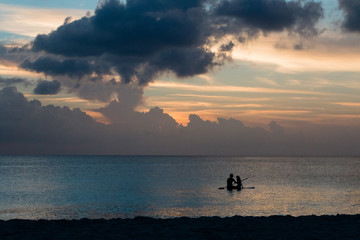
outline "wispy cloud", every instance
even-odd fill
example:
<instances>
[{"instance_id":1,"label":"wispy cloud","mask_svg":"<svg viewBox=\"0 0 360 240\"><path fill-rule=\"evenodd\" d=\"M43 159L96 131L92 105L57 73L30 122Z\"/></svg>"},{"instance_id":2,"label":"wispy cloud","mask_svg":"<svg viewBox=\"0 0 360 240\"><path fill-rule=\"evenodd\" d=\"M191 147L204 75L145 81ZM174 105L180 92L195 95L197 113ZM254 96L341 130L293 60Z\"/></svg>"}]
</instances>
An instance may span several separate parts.
<instances>
[{"instance_id":1,"label":"wispy cloud","mask_svg":"<svg viewBox=\"0 0 360 240\"><path fill-rule=\"evenodd\" d=\"M275 81L268 78L260 77L256 77L256 81L262 84L273 86L279 87L279 84Z\"/></svg>"},{"instance_id":2,"label":"wispy cloud","mask_svg":"<svg viewBox=\"0 0 360 240\"><path fill-rule=\"evenodd\" d=\"M209 85L199 85L187 84L175 82L166 82L159 81L150 83L149 88L166 88L175 89L190 90L196 92L234 92L257 93L266 93L289 94L294 94L317 95L327 95L327 93L324 93L312 91L307 91L287 89L264 88L256 87L229 86L231 85L224 86L218 85L213 86Z\"/></svg>"},{"instance_id":3,"label":"wispy cloud","mask_svg":"<svg viewBox=\"0 0 360 240\"><path fill-rule=\"evenodd\" d=\"M193 101L171 101L167 102L163 101L151 101L151 104L155 106L159 106L160 105L165 108L170 108L180 110L184 110L188 111L197 107L201 107L203 110L204 108L211 109L221 109L236 108L240 109L245 108L258 108L264 106L260 104L248 104L220 103L209 102Z\"/></svg>"},{"instance_id":4,"label":"wispy cloud","mask_svg":"<svg viewBox=\"0 0 360 240\"><path fill-rule=\"evenodd\" d=\"M194 94L186 94L176 93L174 94L169 94L167 95L171 97L164 97L164 99L169 99L173 96L174 97L182 97L187 98L191 97L200 98L210 99L219 100L232 101L251 102L263 102L268 101L271 99L269 98L257 98L259 97L248 98L235 96L217 95L218 94L214 95Z\"/></svg>"},{"instance_id":5,"label":"wispy cloud","mask_svg":"<svg viewBox=\"0 0 360 240\"><path fill-rule=\"evenodd\" d=\"M360 103L358 102L335 102L337 103L333 103L335 104L343 106L354 107L360 107Z\"/></svg>"},{"instance_id":6,"label":"wispy cloud","mask_svg":"<svg viewBox=\"0 0 360 240\"><path fill-rule=\"evenodd\" d=\"M215 82L215 80L210 76L206 74L203 74L199 75L199 77L205 80L210 84L214 84Z\"/></svg>"},{"instance_id":7,"label":"wispy cloud","mask_svg":"<svg viewBox=\"0 0 360 240\"><path fill-rule=\"evenodd\" d=\"M38 73L30 72L20 69L15 65L2 64L0 61L0 75L3 76L10 76L25 77L29 79L36 79L41 77L44 75Z\"/></svg>"},{"instance_id":8,"label":"wispy cloud","mask_svg":"<svg viewBox=\"0 0 360 240\"><path fill-rule=\"evenodd\" d=\"M94 109L99 108L104 106L104 103L98 102L91 102L87 100L82 99L70 93L61 93L57 95L39 95L35 94L31 93L24 93L24 96L29 99L36 99L40 100L43 104L47 105L62 106L66 106L72 108L77 108L81 107L85 112L91 111L91 109Z\"/></svg>"}]
</instances>

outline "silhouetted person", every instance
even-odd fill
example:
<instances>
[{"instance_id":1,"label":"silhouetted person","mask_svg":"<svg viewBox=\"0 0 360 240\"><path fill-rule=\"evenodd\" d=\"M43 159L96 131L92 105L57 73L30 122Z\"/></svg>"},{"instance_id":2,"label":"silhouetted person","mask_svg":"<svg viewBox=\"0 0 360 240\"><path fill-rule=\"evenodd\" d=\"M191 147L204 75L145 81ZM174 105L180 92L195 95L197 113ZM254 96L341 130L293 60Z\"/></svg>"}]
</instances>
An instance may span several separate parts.
<instances>
[{"instance_id":1,"label":"silhouetted person","mask_svg":"<svg viewBox=\"0 0 360 240\"><path fill-rule=\"evenodd\" d=\"M241 190L243 187L241 178L238 176L236 176L236 180L237 186L236 185L237 190Z\"/></svg>"},{"instance_id":2,"label":"silhouetted person","mask_svg":"<svg viewBox=\"0 0 360 240\"><path fill-rule=\"evenodd\" d=\"M237 183L236 182L233 177L233 174L230 174L230 176L227 180L227 190L230 190L234 189L233 183Z\"/></svg>"}]
</instances>

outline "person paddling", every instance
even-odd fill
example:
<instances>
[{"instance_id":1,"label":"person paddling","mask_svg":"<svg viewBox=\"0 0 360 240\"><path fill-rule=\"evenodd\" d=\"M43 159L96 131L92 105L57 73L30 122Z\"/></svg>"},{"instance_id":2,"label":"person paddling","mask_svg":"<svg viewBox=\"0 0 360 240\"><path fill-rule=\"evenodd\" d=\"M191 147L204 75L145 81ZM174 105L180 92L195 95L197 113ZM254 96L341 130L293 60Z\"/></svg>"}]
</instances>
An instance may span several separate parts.
<instances>
[{"instance_id":1,"label":"person paddling","mask_svg":"<svg viewBox=\"0 0 360 240\"><path fill-rule=\"evenodd\" d=\"M237 183L236 182L233 177L233 174L230 174L229 178L227 180L227 190L231 190L234 189L233 183Z\"/></svg>"}]
</instances>

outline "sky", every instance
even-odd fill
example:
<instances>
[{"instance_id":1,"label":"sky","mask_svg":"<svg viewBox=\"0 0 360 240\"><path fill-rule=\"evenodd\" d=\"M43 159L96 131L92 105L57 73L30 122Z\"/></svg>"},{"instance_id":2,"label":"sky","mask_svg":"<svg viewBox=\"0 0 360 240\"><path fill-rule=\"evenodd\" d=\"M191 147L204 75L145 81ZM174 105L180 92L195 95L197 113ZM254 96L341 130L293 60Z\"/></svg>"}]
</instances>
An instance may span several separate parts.
<instances>
[{"instance_id":1,"label":"sky","mask_svg":"<svg viewBox=\"0 0 360 240\"><path fill-rule=\"evenodd\" d=\"M7 154L170 154L269 155L360 155L360 130L360 2L356 0L136 0L71 1L23 0L0 0L0 153Z\"/></svg>"}]
</instances>

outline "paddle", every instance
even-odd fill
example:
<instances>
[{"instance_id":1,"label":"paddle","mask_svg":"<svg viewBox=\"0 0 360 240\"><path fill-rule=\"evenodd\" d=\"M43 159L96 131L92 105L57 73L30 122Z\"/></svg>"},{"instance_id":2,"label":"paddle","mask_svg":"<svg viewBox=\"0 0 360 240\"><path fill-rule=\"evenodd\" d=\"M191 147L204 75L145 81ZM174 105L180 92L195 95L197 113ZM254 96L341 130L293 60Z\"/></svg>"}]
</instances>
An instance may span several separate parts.
<instances>
[{"instance_id":1,"label":"paddle","mask_svg":"<svg viewBox=\"0 0 360 240\"><path fill-rule=\"evenodd\" d=\"M220 187L217 189L224 189L228 187L226 187ZM244 181L248 179L249 178L245 178L240 181Z\"/></svg>"}]
</instances>

